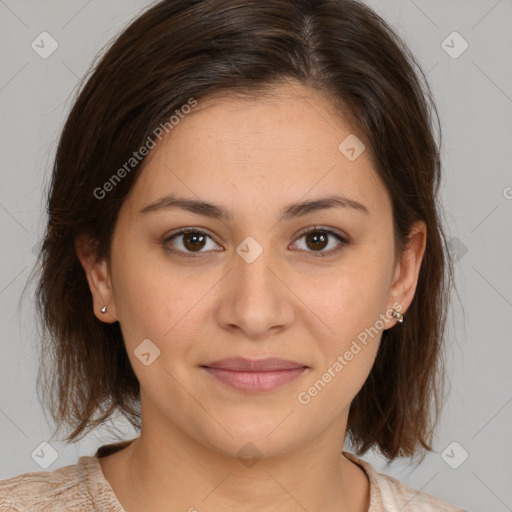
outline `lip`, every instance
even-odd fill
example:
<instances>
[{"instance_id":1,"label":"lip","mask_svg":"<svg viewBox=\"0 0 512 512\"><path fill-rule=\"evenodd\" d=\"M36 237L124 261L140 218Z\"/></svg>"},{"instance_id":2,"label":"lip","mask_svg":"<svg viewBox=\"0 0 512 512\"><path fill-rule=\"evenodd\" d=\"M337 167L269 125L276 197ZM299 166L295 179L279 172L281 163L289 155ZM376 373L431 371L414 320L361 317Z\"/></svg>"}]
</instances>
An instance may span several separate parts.
<instances>
[{"instance_id":1,"label":"lip","mask_svg":"<svg viewBox=\"0 0 512 512\"><path fill-rule=\"evenodd\" d=\"M293 361L272 357L261 359L249 359L241 357L236 357L234 358L228 358L220 360L203 365L204 367L243 372L265 372L281 370L288 370L301 368L305 368L306 365Z\"/></svg>"},{"instance_id":2,"label":"lip","mask_svg":"<svg viewBox=\"0 0 512 512\"><path fill-rule=\"evenodd\" d=\"M272 390L294 380L304 373L308 367L298 362L276 358L270 358L255 360L240 358L228 358L206 364L201 367L208 372L208 373L223 383L241 391L249 393L259 393Z\"/></svg>"}]
</instances>

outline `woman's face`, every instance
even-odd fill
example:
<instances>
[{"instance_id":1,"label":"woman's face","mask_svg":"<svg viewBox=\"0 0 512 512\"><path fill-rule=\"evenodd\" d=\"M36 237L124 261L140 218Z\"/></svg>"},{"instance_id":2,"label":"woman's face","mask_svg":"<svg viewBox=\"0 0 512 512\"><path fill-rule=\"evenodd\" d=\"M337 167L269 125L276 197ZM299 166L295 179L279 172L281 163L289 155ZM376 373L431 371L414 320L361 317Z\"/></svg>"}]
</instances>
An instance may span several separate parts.
<instances>
[{"instance_id":1,"label":"woman's face","mask_svg":"<svg viewBox=\"0 0 512 512\"><path fill-rule=\"evenodd\" d=\"M309 88L292 84L276 87L274 97L263 100L228 99L201 102L152 150L146 165L122 207L114 231L110 263L93 288L98 307L108 305L108 314L97 316L104 321L119 320L131 363L141 385L143 429L178 429L197 442L232 456L249 442L264 454L278 453L313 440L329 427L342 436L351 402L367 378L378 349L382 330L396 325L390 310L397 302L405 312L413 296L423 248L422 236L417 250L405 263L395 260L391 201L375 172L368 152L357 146L352 130L333 114L328 101ZM264 359L270 357L294 362L294 369L250 373L223 369L212 370L213 363L227 358ZM193 210L171 205L170 196L217 205ZM297 204L335 197L346 197L346 206L331 202L329 207L301 207ZM189 228L193 233L176 234L182 228Z\"/></svg>"}]
</instances>

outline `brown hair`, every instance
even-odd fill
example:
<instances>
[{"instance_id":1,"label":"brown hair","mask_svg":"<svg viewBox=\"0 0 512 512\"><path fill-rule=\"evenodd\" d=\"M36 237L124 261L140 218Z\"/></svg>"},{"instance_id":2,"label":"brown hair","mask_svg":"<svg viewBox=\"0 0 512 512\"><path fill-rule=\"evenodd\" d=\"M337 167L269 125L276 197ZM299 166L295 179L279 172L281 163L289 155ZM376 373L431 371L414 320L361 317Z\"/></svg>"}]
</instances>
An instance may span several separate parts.
<instances>
[{"instance_id":1,"label":"brown hair","mask_svg":"<svg viewBox=\"0 0 512 512\"><path fill-rule=\"evenodd\" d=\"M65 440L73 441L107 420L117 409L136 427L140 428L139 383L129 361L118 324L101 323L93 314L92 299L84 271L76 255L74 243L79 234L90 234L97 242L98 257L107 257L118 211L143 166L139 163L110 189L105 200L95 194L152 135L153 131L190 100L225 92L253 97L284 81L295 81L311 87L330 98L332 104L359 132L372 156L376 170L392 197L395 246L400 255L406 245L412 223L422 219L427 225L427 242L415 295L403 323L383 332L381 345L369 377L351 404L347 433L358 455L375 446L389 459L416 455L419 448L431 450L432 434L442 406L444 383L443 340L453 269L437 206L437 194L441 177L439 151L433 132L441 130L432 94L418 64L398 35L371 9L355 0L164 0L145 11L121 33L95 65L78 94L62 131L56 154L47 205L49 219L39 258L37 304L43 328L42 362L37 383L59 430L65 423L73 429Z\"/></svg>"}]
</instances>

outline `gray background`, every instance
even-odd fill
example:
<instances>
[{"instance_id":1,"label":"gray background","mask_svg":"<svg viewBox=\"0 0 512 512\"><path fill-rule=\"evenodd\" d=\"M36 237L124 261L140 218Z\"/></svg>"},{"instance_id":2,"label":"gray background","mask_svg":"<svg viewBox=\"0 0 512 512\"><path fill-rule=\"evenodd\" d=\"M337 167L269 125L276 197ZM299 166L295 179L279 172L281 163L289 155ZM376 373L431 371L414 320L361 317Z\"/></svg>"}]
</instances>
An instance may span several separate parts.
<instances>
[{"instance_id":1,"label":"gray background","mask_svg":"<svg viewBox=\"0 0 512 512\"><path fill-rule=\"evenodd\" d=\"M512 0L404 0L398 1L372 0L367 3L398 29L420 61L435 95L441 118L444 139L443 156L444 177L442 195L448 232L456 259L456 277L460 299L454 298L448 335L451 390L432 452L417 469L402 462L385 466L385 461L371 452L363 458L407 484L476 511L512 511L512 443L510 431L512 416L511 338L512 298L511 260L512 206L511 138L512 130ZM149 3L143 0L73 1L0 0L1 74L0 83L2 168L0 201L1 249L0 282L1 347L0 392L0 479L42 469L31 455L41 442L49 441L59 456L47 470L74 463L80 455L92 455L98 445L116 440L113 435L101 429L70 447L54 439L35 391L38 339L30 293L19 308L20 294L35 260L34 249L40 239L45 219L42 197L48 181L57 138L81 76L104 44ZM51 56L44 60L30 46L43 30L49 32L60 46ZM467 50L455 59L463 40L446 37L456 30L470 44ZM136 433L123 422L118 422L122 438L133 438Z\"/></svg>"}]
</instances>

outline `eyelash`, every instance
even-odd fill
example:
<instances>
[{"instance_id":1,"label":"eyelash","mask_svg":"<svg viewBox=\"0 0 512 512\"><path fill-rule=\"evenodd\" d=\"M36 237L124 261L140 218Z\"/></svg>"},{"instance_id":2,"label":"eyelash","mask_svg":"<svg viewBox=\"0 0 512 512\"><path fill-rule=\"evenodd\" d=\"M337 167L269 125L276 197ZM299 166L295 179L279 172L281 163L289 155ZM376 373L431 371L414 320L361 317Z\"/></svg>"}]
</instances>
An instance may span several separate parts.
<instances>
[{"instance_id":1,"label":"eyelash","mask_svg":"<svg viewBox=\"0 0 512 512\"><path fill-rule=\"evenodd\" d=\"M320 227L315 226L302 232L297 239L297 240L311 233L322 233L335 238L341 243L336 249L332 249L326 252L305 251L310 255L308 257L318 258L332 255L337 253L342 250L345 246L349 245L349 241L339 234L329 229L325 229ZM178 256L190 259L202 257L202 253L189 253L171 248L167 244L172 240L180 235L192 233L204 235L210 238L213 238L205 232L199 229L187 228L182 228L177 232L168 237L163 240L162 245L166 252L178 255Z\"/></svg>"}]
</instances>

